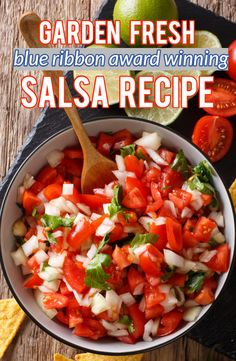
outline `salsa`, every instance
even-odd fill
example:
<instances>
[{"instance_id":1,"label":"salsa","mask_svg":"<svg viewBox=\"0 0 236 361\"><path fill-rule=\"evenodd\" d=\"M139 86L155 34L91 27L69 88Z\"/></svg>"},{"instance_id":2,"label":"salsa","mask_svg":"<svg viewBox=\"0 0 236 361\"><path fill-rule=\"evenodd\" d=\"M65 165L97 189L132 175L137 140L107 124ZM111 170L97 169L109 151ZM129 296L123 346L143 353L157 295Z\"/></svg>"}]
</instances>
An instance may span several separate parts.
<instances>
[{"instance_id":1,"label":"salsa","mask_svg":"<svg viewBox=\"0 0 236 361\"><path fill-rule=\"evenodd\" d=\"M203 306L212 303L220 274L229 269L230 248L224 237L224 220L212 181L212 169L205 160L195 166L190 165L183 150L176 151L165 148L158 133L145 133L138 139L125 129L112 134L103 132L91 140L101 153L115 160L117 164L114 181L102 188L94 189L93 194L81 194L80 182L83 160L81 148L77 146L51 152L47 157L48 164L34 177L28 173L18 191L18 202L22 208L23 216L13 224L13 233L16 238L17 250L11 253L15 264L21 267L25 278L24 287L33 290L38 304L48 316L70 328L75 335L96 340L106 336L113 337L130 345L140 340L149 341L172 333L185 323L195 321L201 312Z\"/></svg>"}]
</instances>

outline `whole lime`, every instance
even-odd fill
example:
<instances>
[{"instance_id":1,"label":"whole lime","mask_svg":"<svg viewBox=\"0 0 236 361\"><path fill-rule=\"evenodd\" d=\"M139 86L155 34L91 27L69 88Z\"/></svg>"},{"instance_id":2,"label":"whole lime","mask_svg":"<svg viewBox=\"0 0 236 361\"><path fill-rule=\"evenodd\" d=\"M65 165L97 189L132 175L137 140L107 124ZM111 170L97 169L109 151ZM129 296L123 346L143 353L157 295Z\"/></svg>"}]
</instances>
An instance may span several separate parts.
<instances>
[{"instance_id":1,"label":"whole lime","mask_svg":"<svg viewBox=\"0 0 236 361\"><path fill-rule=\"evenodd\" d=\"M175 0L117 0L114 8L113 17L114 20L121 20L121 36L123 41L128 45L130 45L130 28L129 26L130 20L148 20L152 21L161 20L167 20L169 21L178 19L178 12ZM135 47L142 47L141 36L137 37Z\"/></svg>"}]
</instances>

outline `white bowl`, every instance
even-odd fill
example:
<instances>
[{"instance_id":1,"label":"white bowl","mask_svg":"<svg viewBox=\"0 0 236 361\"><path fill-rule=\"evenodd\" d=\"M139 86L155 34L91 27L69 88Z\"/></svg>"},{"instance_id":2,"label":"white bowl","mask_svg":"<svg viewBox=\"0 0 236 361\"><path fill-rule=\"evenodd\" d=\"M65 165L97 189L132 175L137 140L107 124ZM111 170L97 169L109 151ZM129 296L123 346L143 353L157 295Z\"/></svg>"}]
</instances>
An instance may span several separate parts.
<instances>
[{"instance_id":1,"label":"white bowl","mask_svg":"<svg viewBox=\"0 0 236 361\"><path fill-rule=\"evenodd\" d=\"M124 344L113 339L104 339L96 341L78 337L72 334L71 330L53 320L50 320L43 312L36 303L32 291L23 288L23 279L20 268L16 267L11 257L10 253L16 248L14 238L12 234L12 224L22 214L16 204L17 187L21 184L26 173L36 174L39 170L46 162L46 155L51 151L55 149L62 149L67 146L78 143L72 128L68 128L51 137L36 148L20 167L11 182L8 188L3 201L1 209L1 260L4 273L9 286L14 296L24 310L31 319L46 332L57 339L71 346L98 353L119 355L149 351L164 345L169 342L174 340L184 334L204 316L211 306L205 306L198 317L197 321L185 324L173 334L155 339L151 342L140 341L133 345ZM169 129L150 122L130 118L120 117L98 119L84 124L89 135L96 135L101 131L115 131L126 128L135 134L140 135L144 131L151 132L158 131L163 140L163 144L172 149L183 149L183 150L191 164L196 164L205 159L204 155L194 146L181 136ZM218 192L220 199L225 221L225 235L231 249L231 255L230 261L231 265L235 249L235 224L233 208L227 191L220 177L216 171L213 177L214 185ZM217 298L226 282L229 271L221 275L216 295Z\"/></svg>"}]
</instances>

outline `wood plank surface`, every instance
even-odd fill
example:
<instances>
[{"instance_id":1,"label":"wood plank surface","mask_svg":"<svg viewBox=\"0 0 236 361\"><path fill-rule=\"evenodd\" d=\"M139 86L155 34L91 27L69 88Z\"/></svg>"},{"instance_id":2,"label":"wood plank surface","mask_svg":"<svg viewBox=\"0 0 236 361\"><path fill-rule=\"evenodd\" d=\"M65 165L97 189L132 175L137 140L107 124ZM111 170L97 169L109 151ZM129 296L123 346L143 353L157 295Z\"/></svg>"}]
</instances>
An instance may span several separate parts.
<instances>
[{"instance_id":1,"label":"wood plank surface","mask_svg":"<svg viewBox=\"0 0 236 361\"><path fill-rule=\"evenodd\" d=\"M36 109L32 110L27 110L21 107L19 102L20 94L19 82L22 73L18 72L12 70L12 49L25 46L19 33L17 26L17 22L21 14L27 11L32 10L36 11L42 18L59 19L82 19L93 18L96 14L102 1L100 0L24 0L0 0L0 117L0 178L4 177L14 158L19 150L37 118L39 113ZM71 357L75 355L79 351L65 345L55 340L42 331L31 321L27 319L14 341L5 355L2 361L52 361L54 352L58 352ZM153 361L157 360L166 361L207 361L209 350L197 343L184 337L170 345L145 355L145 361ZM236 0L193 0L193 2L215 12L224 17L233 21L236 21ZM11 296L0 269L0 298ZM227 361L229 359L219 354L214 354L214 361Z\"/></svg>"}]
</instances>

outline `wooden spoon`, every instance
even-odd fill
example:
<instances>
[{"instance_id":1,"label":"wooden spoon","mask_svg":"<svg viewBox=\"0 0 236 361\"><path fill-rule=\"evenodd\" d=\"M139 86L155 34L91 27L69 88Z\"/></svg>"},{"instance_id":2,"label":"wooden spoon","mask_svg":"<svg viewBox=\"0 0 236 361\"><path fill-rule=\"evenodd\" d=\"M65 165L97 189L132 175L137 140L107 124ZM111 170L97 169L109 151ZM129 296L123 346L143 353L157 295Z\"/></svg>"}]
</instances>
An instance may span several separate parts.
<instances>
[{"instance_id":1,"label":"wooden spoon","mask_svg":"<svg viewBox=\"0 0 236 361\"><path fill-rule=\"evenodd\" d=\"M70 108L66 108L64 109L70 121L82 147L84 160L83 163L83 167L81 179L82 193L92 193L93 189L98 187L102 187L114 179L114 176L112 170L116 169L116 164L109 159L101 155L93 146L87 134L75 105ZM19 22L19 28L26 42L30 48L49 48L48 46L40 43L39 38L39 25L41 20L39 16L33 12L29 12L22 15ZM58 77L64 75L62 71L43 71L45 76L51 76L55 95L58 99L59 90L58 83ZM65 89L66 101L72 101L73 99L68 86L66 82Z\"/></svg>"}]
</instances>

